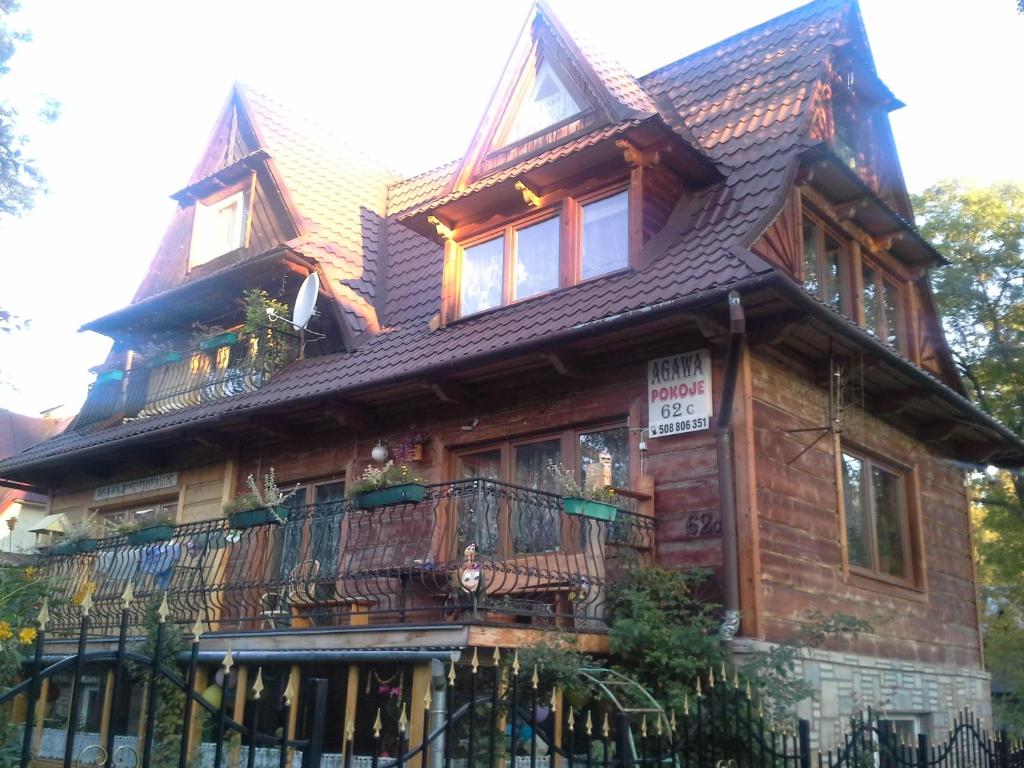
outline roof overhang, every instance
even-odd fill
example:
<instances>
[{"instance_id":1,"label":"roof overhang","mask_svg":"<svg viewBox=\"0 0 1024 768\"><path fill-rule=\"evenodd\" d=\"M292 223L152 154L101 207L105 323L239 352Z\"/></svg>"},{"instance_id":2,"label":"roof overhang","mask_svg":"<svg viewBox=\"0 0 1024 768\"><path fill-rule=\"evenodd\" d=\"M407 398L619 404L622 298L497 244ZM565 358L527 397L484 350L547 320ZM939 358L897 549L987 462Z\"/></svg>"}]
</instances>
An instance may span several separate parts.
<instances>
[{"instance_id":1,"label":"roof overhang","mask_svg":"<svg viewBox=\"0 0 1024 768\"><path fill-rule=\"evenodd\" d=\"M290 272L305 276L316 269L315 262L284 245L258 256L151 296L84 324L79 330L96 332L111 337L127 334L179 327L189 328L195 320L209 321L209 309L227 290L237 294L239 285L256 284Z\"/></svg>"},{"instance_id":2,"label":"roof overhang","mask_svg":"<svg viewBox=\"0 0 1024 768\"><path fill-rule=\"evenodd\" d=\"M868 186L855 172L845 165L839 157L824 145L818 145L804 153L801 158L804 180L846 211L850 220L887 246L888 250L909 265L930 267L944 265L948 262L936 249L921 236L913 222L909 222L897 213Z\"/></svg>"},{"instance_id":3,"label":"roof overhang","mask_svg":"<svg viewBox=\"0 0 1024 768\"><path fill-rule=\"evenodd\" d=\"M190 184L184 188L172 194L171 198L178 202L182 207L209 196L224 188L237 183L262 167L270 156L266 150L259 149L218 170Z\"/></svg>"}]
</instances>

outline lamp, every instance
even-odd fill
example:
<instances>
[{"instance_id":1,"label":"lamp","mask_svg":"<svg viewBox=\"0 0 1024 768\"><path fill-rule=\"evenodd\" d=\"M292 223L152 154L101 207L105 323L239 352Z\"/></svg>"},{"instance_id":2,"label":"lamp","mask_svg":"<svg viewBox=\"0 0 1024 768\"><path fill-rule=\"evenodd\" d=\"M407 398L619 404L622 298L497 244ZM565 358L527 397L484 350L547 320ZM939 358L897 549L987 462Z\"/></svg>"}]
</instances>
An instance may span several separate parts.
<instances>
[{"instance_id":1,"label":"lamp","mask_svg":"<svg viewBox=\"0 0 1024 768\"><path fill-rule=\"evenodd\" d=\"M372 448L371 455L372 459L377 462L380 463L384 462L388 456L388 447L382 443L379 439L377 445Z\"/></svg>"}]
</instances>

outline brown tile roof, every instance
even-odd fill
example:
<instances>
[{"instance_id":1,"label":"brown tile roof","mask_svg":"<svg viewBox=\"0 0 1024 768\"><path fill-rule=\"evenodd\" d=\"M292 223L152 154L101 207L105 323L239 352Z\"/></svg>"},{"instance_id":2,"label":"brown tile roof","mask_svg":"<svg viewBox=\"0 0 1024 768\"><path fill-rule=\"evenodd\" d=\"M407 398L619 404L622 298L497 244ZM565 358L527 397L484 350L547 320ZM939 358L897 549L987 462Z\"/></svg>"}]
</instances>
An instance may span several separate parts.
<instances>
[{"instance_id":1,"label":"brown tile roof","mask_svg":"<svg viewBox=\"0 0 1024 768\"><path fill-rule=\"evenodd\" d=\"M331 166L344 180L347 168L322 164L320 155L307 143L281 155L281 170L290 185L295 174L303 203L319 213L311 214L315 230L338 238L339 248L322 241L308 244L311 255L334 265L336 279L351 291L350 301L377 299L384 327L353 352L304 360L293 364L257 392L92 432L65 434L0 465L0 473L116 441L131 440L213 418L425 375L440 369L551 342L709 298L730 287L767 279L775 270L746 250L781 209L800 154L808 143L810 102L831 43L837 38L848 2L819 0L646 75L638 81L653 96L669 98L702 145L726 171L726 180L700 193L690 205L694 215L648 245L659 249L641 270L611 275L430 330L426 320L437 311L441 277L441 248L391 219L384 228L377 217L385 207L377 176L369 172L360 188L369 205L329 182L331 204L317 204L314 191L324 185L316 169ZM445 188L456 163L390 185L388 212L407 212L430 202ZM294 138L267 106L260 108L258 118L281 144ZM386 269L385 294L375 294L369 273ZM375 216L355 227L354 208L372 210ZM360 263L356 249L360 241L373 252ZM378 252L382 237L387 241L387 259Z\"/></svg>"}]
</instances>

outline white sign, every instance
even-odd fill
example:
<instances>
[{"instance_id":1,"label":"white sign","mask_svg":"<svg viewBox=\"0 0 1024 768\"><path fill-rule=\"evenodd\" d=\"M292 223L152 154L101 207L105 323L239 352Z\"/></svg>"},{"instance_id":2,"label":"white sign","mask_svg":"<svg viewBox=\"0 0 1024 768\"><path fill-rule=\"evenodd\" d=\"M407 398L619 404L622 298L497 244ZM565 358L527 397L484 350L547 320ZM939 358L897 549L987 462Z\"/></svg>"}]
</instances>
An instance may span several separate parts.
<instances>
[{"instance_id":1,"label":"white sign","mask_svg":"<svg viewBox=\"0 0 1024 768\"><path fill-rule=\"evenodd\" d=\"M178 483L177 472L172 472L99 487L95 489L94 498L97 502L128 495L153 491L176 486Z\"/></svg>"},{"instance_id":2,"label":"white sign","mask_svg":"<svg viewBox=\"0 0 1024 768\"><path fill-rule=\"evenodd\" d=\"M648 376L649 437L653 438L708 429L712 415L712 399L711 362L709 350L703 349L648 361Z\"/></svg>"}]
</instances>

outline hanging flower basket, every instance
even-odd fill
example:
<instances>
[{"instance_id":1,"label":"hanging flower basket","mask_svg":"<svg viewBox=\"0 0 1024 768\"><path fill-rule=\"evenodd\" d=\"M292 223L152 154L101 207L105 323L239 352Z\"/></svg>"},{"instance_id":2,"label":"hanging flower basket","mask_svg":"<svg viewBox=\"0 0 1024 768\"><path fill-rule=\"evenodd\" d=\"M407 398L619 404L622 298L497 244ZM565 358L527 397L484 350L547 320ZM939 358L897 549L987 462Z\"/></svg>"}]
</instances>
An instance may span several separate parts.
<instances>
[{"instance_id":1,"label":"hanging flower basket","mask_svg":"<svg viewBox=\"0 0 1024 768\"><path fill-rule=\"evenodd\" d=\"M605 521L612 521L616 519L618 509L615 505L598 501L575 497L564 497L562 501L567 514L580 516Z\"/></svg>"},{"instance_id":2,"label":"hanging flower basket","mask_svg":"<svg viewBox=\"0 0 1024 768\"><path fill-rule=\"evenodd\" d=\"M356 493L354 500L354 506L361 509L367 509L381 506L420 502L426 497L427 487L419 483L404 483L374 490Z\"/></svg>"},{"instance_id":3,"label":"hanging flower basket","mask_svg":"<svg viewBox=\"0 0 1024 768\"><path fill-rule=\"evenodd\" d=\"M174 533L174 525L170 523L159 523L136 530L126 535L128 545L135 545L146 544L170 541Z\"/></svg>"},{"instance_id":4,"label":"hanging flower basket","mask_svg":"<svg viewBox=\"0 0 1024 768\"><path fill-rule=\"evenodd\" d=\"M182 352L172 350L163 352L153 357L147 361L150 368L156 368L180 362L182 358Z\"/></svg>"},{"instance_id":5,"label":"hanging flower basket","mask_svg":"<svg viewBox=\"0 0 1024 768\"><path fill-rule=\"evenodd\" d=\"M53 545L50 550L54 555L65 555L90 552L95 551L98 545L98 540L93 538L83 538L72 541L66 542Z\"/></svg>"},{"instance_id":6,"label":"hanging flower basket","mask_svg":"<svg viewBox=\"0 0 1024 768\"><path fill-rule=\"evenodd\" d=\"M231 528L239 530L270 524L282 524L287 520L290 508L283 505L269 506L234 512L229 514Z\"/></svg>"},{"instance_id":7,"label":"hanging flower basket","mask_svg":"<svg viewBox=\"0 0 1024 768\"><path fill-rule=\"evenodd\" d=\"M199 348L204 351L208 351L234 344L238 341L238 334L231 332L225 332L204 340L199 343Z\"/></svg>"}]
</instances>

